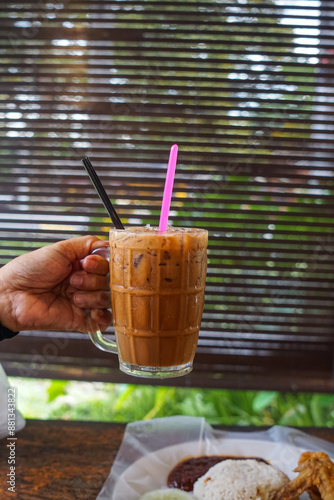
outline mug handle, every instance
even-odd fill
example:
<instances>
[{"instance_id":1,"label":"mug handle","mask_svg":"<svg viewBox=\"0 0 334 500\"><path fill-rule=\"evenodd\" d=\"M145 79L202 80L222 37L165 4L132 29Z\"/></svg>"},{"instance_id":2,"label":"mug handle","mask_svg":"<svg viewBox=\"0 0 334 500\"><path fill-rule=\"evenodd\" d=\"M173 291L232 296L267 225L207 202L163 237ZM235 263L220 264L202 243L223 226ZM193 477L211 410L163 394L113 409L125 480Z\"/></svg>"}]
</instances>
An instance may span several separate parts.
<instances>
[{"instance_id":1,"label":"mug handle","mask_svg":"<svg viewBox=\"0 0 334 500\"><path fill-rule=\"evenodd\" d=\"M98 325L92 318L89 309L86 318L86 324L87 330L91 340L95 346L99 348L100 350L113 353L118 354L117 343L104 337ZM110 253L109 247L102 247L93 251L91 255L95 254L99 255L103 257L109 261Z\"/></svg>"}]
</instances>

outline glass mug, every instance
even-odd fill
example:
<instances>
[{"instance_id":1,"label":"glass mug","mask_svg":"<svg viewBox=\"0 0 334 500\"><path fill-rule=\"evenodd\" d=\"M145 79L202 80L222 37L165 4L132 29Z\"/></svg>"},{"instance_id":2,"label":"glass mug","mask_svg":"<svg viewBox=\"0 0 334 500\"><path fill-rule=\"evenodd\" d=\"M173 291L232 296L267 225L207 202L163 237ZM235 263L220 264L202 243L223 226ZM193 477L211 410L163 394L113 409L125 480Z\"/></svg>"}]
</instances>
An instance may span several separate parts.
<instances>
[{"instance_id":1,"label":"glass mug","mask_svg":"<svg viewBox=\"0 0 334 500\"><path fill-rule=\"evenodd\" d=\"M167 231L160 232L154 227L132 227L128 229L110 229L110 287L112 299L112 311L116 342L105 338L89 314L87 318L88 332L93 343L101 350L118 354L121 371L131 375L152 378L167 378L185 375L191 371L197 343L204 303L205 284L207 265L207 254L208 232L202 229L168 227ZM94 252L108 258L105 247Z\"/></svg>"}]
</instances>

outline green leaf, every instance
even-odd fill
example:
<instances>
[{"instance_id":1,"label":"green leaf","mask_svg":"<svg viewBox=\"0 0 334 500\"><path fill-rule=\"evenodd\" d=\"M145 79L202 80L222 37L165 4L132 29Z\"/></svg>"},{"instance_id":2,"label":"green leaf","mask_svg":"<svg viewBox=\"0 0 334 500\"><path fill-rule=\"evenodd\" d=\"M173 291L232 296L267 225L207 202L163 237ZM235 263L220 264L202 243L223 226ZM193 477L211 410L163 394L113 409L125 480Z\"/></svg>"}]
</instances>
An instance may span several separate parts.
<instances>
[{"instance_id":1,"label":"green leaf","mask_svg":"<svg viewBox=\"0 0 334 500\"><path fill-rule=\"evenodd\" d=\"M255 396L252 403L253 411L257 412L258 413L262 411L271 404L278 394L276 391L259 391Z\"/></svg>"},{"instance_id":2,"label":"green leaf","mask_svg":"<svg viewBox=\"0 0 334 500\"><path fill-rule=\"evenodd\" d=\"M65 395L66 393L66 386L67 386L69 382L67 381L57 380L53 380L47 390L48 398L48 402L51 402L58 398L61 395Z\"/></svg>"}]
</instances>

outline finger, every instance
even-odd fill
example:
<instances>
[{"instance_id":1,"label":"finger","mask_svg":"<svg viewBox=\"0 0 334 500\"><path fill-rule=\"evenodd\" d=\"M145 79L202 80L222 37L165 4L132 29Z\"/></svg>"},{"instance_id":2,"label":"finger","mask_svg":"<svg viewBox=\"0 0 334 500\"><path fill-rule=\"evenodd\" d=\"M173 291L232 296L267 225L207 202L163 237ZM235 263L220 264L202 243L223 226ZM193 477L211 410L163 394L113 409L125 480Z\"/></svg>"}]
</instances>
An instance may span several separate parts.
<instances>
[{"instance_id":1,"label":"finger","mask_svg":"<svg viewBox=\"0 0 334 500\"><path fill-rule=\"evenodd\" d=\"M99 290L101 291L84 292L78 291L74 293L73 298L75 305L81 308L98 309L108 309L111 305L111 296L110 292Z\"/></svg>"},{"instance_id":2,"label":"finger","mask_svg":"<svg viewBox=\"0 0 334 500\"><path fill-rule=\"evenodd\" d=\"M88 255L82 262L82 268L86 271L91 273L92 272L97 273L95 274L105 275L109 273L109 262L104 258L98 255Z\"/></svg>"},{"instance_id":3,"label":"finger","mask_svg":"<svg viewBox=\"0 0 334 500\"><path fill-rule=\"evenodd\" d=\"M98 324L100 329L102 332L108 328L112 322L112 316L111 312L106 309L92 309L91 312L91 316L93 320L94 321Z\"/></svg>"},{"instance_id":4,"label":"finger","mask_svg":"<svg viewBox=\"0 0 334 500\"><path fill-rule=\"evenodd\" d=\"M107 275L89 274L84 271L80 271L72 274L70 280L71 285L79 290L88 291L105 290L109 290L109 276Z\"/></svg>"}]
</instances>

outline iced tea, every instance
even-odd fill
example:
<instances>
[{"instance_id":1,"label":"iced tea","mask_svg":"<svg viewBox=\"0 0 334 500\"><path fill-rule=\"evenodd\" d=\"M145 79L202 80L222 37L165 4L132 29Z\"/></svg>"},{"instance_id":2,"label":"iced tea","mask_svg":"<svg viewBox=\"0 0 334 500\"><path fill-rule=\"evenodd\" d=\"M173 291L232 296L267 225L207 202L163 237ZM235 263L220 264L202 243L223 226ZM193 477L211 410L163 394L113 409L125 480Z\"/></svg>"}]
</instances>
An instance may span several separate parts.
<instances>
[{"instance_id":1,"label":"iced tea","mask_svg":"<svg viewBox=\"0 0 334 500\"><path fill-rule=\"evenodd\" d=\"M110 275L113 317L121 370L136 374L136 367L142 371L160 372L164 377L182 375L191 371L197 344L204 302L205 282L207 266L207 249L208 235L207 230L171 227L160 233L157 228L145 227L136 227L126 230L111 229L110 234Z\"/></svg>"}]
</instances>

